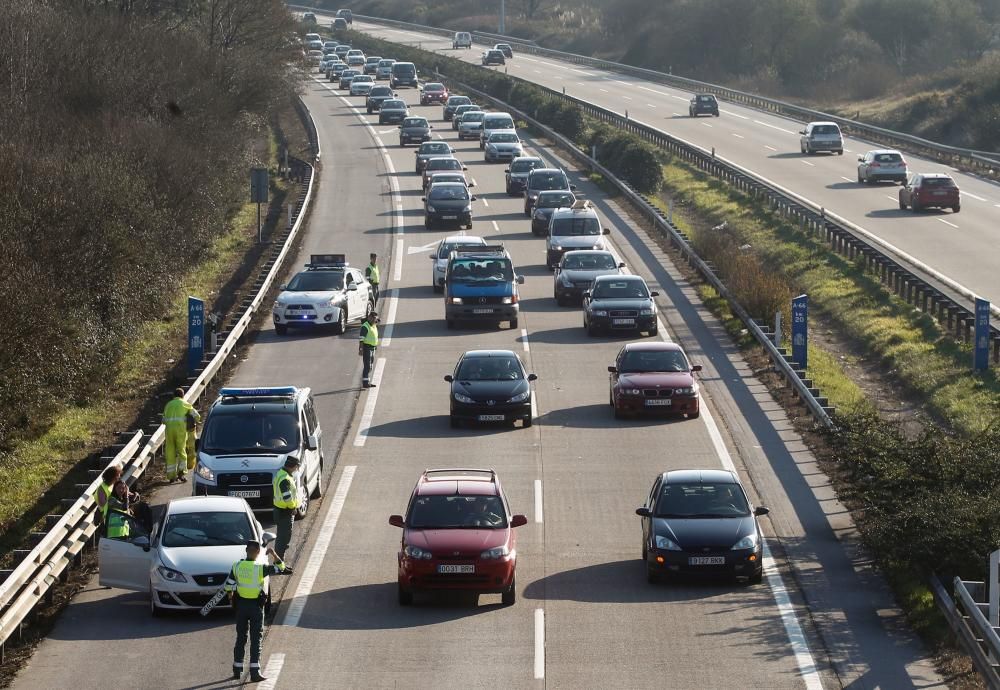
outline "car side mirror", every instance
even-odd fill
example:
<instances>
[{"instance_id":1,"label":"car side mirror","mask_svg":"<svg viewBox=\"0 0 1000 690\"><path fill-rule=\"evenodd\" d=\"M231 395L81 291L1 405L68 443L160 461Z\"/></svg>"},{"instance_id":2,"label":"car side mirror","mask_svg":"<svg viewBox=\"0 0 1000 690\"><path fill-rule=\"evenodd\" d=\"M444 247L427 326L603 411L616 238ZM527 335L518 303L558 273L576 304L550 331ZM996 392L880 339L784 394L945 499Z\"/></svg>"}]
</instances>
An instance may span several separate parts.
<instances>
[{"instance_id":1,"label":"car side mirror","mask_svg":"<svg viewBox=\"0 0 1000 690\"><path fill-rule=\"evenodd\" d=\"M606 235L610 235L611 231L609 228L603 228L603 234Z\"/></svg>"},{"instance_id":2,"label":"car side mirror","mask_svg":"<svg viewBox=\"0 0 1000 690\"><path fill-rule=\"evenodd\" d=\"M131 542L134 545L141 548L147 552L150 550L150 541L148 537L144 535L142 535L134 538Z\"/></svg>"},{"instance_id":3,"label":"car side mirror","mask_svg":"<svg viewBox=\"0 0 1000 690\"><path fill-rule=\"evenodd\" d=\"M763 516L769 514L769 508L761 506L758 506L754 511L754 516Z\"/></svg>"},{"instance_id":4,"label":"car side mirror","mask_svg":"<svg viewBox=\"0 0 1000 690\"><path fill-rule=\"evenodd\" d=\"M279 285L279 291L285 291L287 288L287 284L285 283L283 283Z\"/></svg>"},{"instance_id":5,"label":"car side mirror","mask_svg":"<svg viewBox=\"0 0 1000 690\"><path fill-rule=\"evenodd\" d=\"M609 373L617 373L617 367L614 365L608 365L607 369Z\"/></svg>"},{"instance_id":6,"label":"car side mirror","mask_svg":"<svg viewBox=\"0 0 1000 690\"><path fill-rule=\"evenodd\" d=\"M562 268L562 267L557 265L557 266L554 267L554 273L557 274L561 272Z\"/></svg>"},{"instance_id":7,"label":"car side mirror","mask_svg":"<svg viewBox=\"0 0 1000 690\"><path fill-rule=\"evenodd\" d=\"M454 381L454 377L453 376L449 374L444 376L444 381L445 381L450 383Z\"/></svg>"},{"instance_id":8,"label":"car side mirror","mask_svg":"<svg viewBox=\"0 0 1000 690\"><path fill-rule=\"evenodd\" d=\"M619 262L618 267L618 268L622 269L626 267L626 264L623 262Z\"/></svg>"},{"instance_id":9,"label":"car side mirror","mask_svg":"<svg viewBox=\"0 0 1000 690\"><path fill-rule=\"evenodd\" d=\"M504 169L504 172L509 174L510 173L510 169L509 167Z\"/></svg>"},{"instance_id":10,"label":"car side mirror","mask_svg":"<svg viewBox=\"0 0 1000 690\"><path fill-rule=\"evenodd\" d=\"M527 516L521 514L517 514L512 516L510 525L512 529L518 527L528 524Z\"/></svg>"},{"instance_id":11,"label":"car side mirror","mask_svg":"<svg viewBox=\"0 0 1000 690\"><path fill-rule=\"evenodd\" d=\"M470 200L471 201L477 201L477 196L475 195L471 195Z\"/></svg>"},{"instance_id":12,"label":"car side mirror","mask_svg":"<svg viewBox=\"0 0 1000 690\"><path fill-rule=\"evenodd\" d=\"M426 202L426 197L421 197L421 201Z\"/></svg>"},{"instance_id":13,"label":"car side mirror","mask_svg":"<svg viewBox=\"0 0 1000 690\"><path fill-rule=\"evenodd\" d=\"M270 531L266 531L261 534L262 540L262 545L266 546L270 543L276 541L276 534Z\"/></svg>"},{"instance_id":14,"label":"car side mirror","mask_svg":"<svg viewBox=\"0 0 1000 690\"><path fill-rule=\"evenodd\" d=\"M389 524L396 527L404 528L405 524L402 515L390 515L389 520Z\"/></svg>"},{"instance_id":15,"label":"car side mirror","mask_svg":"<svg viewBox=\"0 0 1000 690\"><path fill-rule=\"evenodd\" d=\"M529 382L536 381L538 378L537 374L532 373L528 374L527 379Z\"/></svg>"},{"instance_id":16,"label":"car side mirror","mask_svg":"<svg viewBox=\"0 0 1000 690\"><path fill-rule=\"evenodd\" d=\"M691 366L691 371L694 372L698 372L702 371L702 365L698 364Z\"/></svg>"},{"instance_id":17,"label":"car side mirror","mask_svg":"<svg viewBox=\"0 0 1000 690\"><path fill-rule=\"evenodd\" d=\"M348 291L356 291L357 289L357 284L353 283L349 285L348 285L346 289Z\"/></svg>"},{"instance_id":18,"label":"car side mirror","mask_svg":"<svg viewBox=\"0 0 1000 690\"><path fill-rule=\"evenodd\" d=\"M635 510L636 515L643 517L651 517L651 513L649 509L645 507L640 507Z\"/></svg>"},{"instance_id":19,"label":"car side mirror","mask_svg":"<svg viewBox=\"0 0 1000 690\"><path fill-rule=\"evenodd\" d=\"M858 154L857 159L859 162L863 162L864 160L864 156Z\"/></svg>"},{"instance_id":20,"label":"car side mirror","mask_svg":"<svg viewBox=\"0 0 1000 690\"><path fill-rule=\"evenodd\" d=\"M428 257L428 258L433 261L435 261L437 257L433 254Z\"/></svg>"},{"instance_id":21,"label":"car side mirror","mask_svg":"<svg viewBox=\"0 0 1000 690\"><path fill-rule=\"evenodd\" d=\"M471 188L475 187L476 185L476 183L474 182L470 182L469 184L468 182L468 187Z\"/></svg>"},{"instance_id":22,"label":"car side mirror","mask_svg":"<svg viewBox=\"0 0 1000 690\"><path fill-rule=\"evenodd\" d=\"M650 297L658 297L660 293L657 291L654 291L650 292Z\"/></svg>"},{"instance_id":23,"label":"car side mirror","mask_svg":"<svg viewBox=\"0 0 1000 690\"><path fill-rule=\"evenodd\" d=\"M591 291L587 290L583 292L583 298L588 299L591 297Z\"/></svg>"},{"instance_id":24,"label":"car side mirror","mask_svg":"<svg viewBox=\"0 0 1000 690\"><path fill-rule=\"evenodd\" d=\"M429 125L428 129L432 129L430 130L434 129L433 125Z\"/></svg>"},{"instance_id":25,"label":"car side mirror","mask_svg":"<svg viewBox=\"0 0 1000 690\"><path fill-rule=\"evenodd\" d=\"M307 449L310 451L314 451L318 450L319 446L318 438L314 435L310 435L307 439Z\"/></svg>"},{"instance_id":26,"label":"car side mirror","mask_svg":"<svg viewBox=\"0 0 1000 690\"><path fill-rule=\"evenodd\" d=\"M805 130L801 130L798 132L802 135L805 135L806 133L806 131Z\"/></svg>"},{"instance_id":27,"label":"car side mirror","mask_svg":"<svg viewBox=\"0 0 1000 690\"><path fill-rule=\"evenodd\" d=\"M518 284L521 285L525 284L525 277L522 275L518 275L516 279Z\"/></svg>"},{"instance_id":28,"label":"car side mirror","mask_svg":"<svg viewBox=\"0 0 1000 690\"><path fill-rule=\"evenodd\" d=\"M463 171L467 171L468 170L467 166L463 165L462 168Z\"/></svg>"},{"instance_id":29,"label":"car side mirror","mask_svg":"<svg viewBox=\"0 0 1000 690\"><path fill-rule=\"evenodd\" d=\"M570 190L572 191L576 191L578 186L570 184Z\"/></svg>"}]
</instances>

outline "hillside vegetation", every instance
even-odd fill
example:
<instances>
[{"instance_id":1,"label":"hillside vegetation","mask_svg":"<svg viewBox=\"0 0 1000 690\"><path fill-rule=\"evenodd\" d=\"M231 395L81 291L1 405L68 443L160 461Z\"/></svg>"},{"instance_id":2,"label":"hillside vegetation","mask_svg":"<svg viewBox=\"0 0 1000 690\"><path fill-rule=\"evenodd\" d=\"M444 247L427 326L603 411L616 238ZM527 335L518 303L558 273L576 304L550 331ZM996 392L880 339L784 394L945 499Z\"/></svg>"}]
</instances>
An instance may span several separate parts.
<instances>
[{"instance_id":1,"label":"hillside vegetation","mask_svg":"<svg viewBox=\"0 0 1000 690\"><path fill-rule=\"evenodd\" d=\"M5 116L0 138L0 251L0 301L7 316L0 338L0 458L21 440L43 430L57 411L97 395L111 378L124 344L137 336L145 320L159 316L179 278L197 262L204 249L227 228L227 219L245 199L252 140L259 138L276 104L287 101L297 47L290 41L295 24L280 0L115 0L52 0L44 1L0 0L1 109Z\"/></svg>"},{"instance_id":2,"label":"hillside vegetation","mask_svg":"<svg viewBox=\"0 0 1000 690\"><path fill-rule=\"evenodd\" d=\"M984 150L1000 151L1000 68L995 52L1000 46L1000 1L985 0L727 0L507 0L507 33L550 47L615 60L825 108L839 109L846 115L874 115L878 123L958 145ZM497 0L322 0L326 8L351 7L357 12L451 28L497 31Z\"/></svg>"}]
</instances>

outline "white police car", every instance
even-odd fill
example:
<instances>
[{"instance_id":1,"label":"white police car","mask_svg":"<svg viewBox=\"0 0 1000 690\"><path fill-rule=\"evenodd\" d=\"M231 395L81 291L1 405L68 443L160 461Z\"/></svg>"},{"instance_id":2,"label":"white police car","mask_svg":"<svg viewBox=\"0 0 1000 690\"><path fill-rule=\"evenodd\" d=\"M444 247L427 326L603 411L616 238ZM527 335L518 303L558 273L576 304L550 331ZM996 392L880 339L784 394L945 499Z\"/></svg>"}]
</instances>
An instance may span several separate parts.
<instances>
[{"instance_id":1,"label":"white police car","mask_svg":"<svg viewBox=\"0 0 1000 690\"><path fill-rule=\"evenodd\" d=\"M288 284L281 286L282 290L272 308L272 315L275 331L279 335L285 335L290 327L301 327L332 326L336 333L344 333L349 322L360 322L374 310L373 290L361 271L349 266L343 254L313 254L306 270L297 274Z\"/></svg>"},{"instance_id":2,"label":"white police car","mask_svg":"<svg viewBox=\"0 0 1000 690\"><path fill-rule=\"evenodd\" d=\"M194 495L220 495L245 499L254 511L270 511L273 507L273 479L288 457L295 456L300 462L296 477L300 504L297 517L306 516L310 497L320 497L324 460L322 446L322 430L316 416L310 388L285 387L223 388L207 415L197 451L198 459L193 478L192 491Z\"/></svg>"}]
</instances>

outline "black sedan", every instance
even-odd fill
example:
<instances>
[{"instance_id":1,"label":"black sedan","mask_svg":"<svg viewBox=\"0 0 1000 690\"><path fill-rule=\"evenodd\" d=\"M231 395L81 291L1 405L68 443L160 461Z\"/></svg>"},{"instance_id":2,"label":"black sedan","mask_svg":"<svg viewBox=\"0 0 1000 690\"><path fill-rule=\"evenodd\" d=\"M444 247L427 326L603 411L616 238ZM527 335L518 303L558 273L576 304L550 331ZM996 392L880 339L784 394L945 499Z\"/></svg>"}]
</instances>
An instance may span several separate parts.
<instances>
[{"instance_id":1,"label":"black sedan","mask_svg":"<svg viewBox=\"0 0 1000 690\"><path fill-rule=\"evenodd\" d=\"M430 140L432 127L425 117L406 117L399 127L399 146L405 146L410 143L420 144Z\"/></svg>"},{"instance_id":2,"label":"black sedan","mask_svg":"<svg viewBox=\"0 0 1000 690\"><path fill-rule=\"evenodd\" d=\"M690 99L689 110L689 117L696 117L703 114L713 115L718 118L719 114L719 105L715 96L711 94L697 94Z\"/></svg>"},{"instance_id":3,"label":"black sedan","mask_svg":"<svg viewBox=\"0 0 1000 690\"><path fill-rule=\"evenodd\" d=\"M442 116L445 121L450 121L454 114L456 108L461 105L471 105L472 103L471 99L466 96L457 96L453 95L449 96L443 108L443 114Z\"/></svg>"},{"instance_id":4,"label":"black sedan","mask_svg":"<svg viewBox=\"0 0 1000 690\"><path fill-rule=\"evenodd\" d=\"M541 158L529 156L521 156L512 160L510 166L505 170L506 178L506 194L514 196L521 196L524 190L528 175L532 169L545 167L545 163Z\"/></svg>"},{"instance_id":5,"label":"black sedan","mask_svg":"<svg viewBox=\"0 0 1000 690\"><path fill-rule=\"evenodd\" d=\"M531 229L533 234L537 236L543 236L547 235L550 222L553 212L558 208L571 208L578 198L571 192L560 190L554 191L542 191L538 195L531 214Z\"/></svg>"},{"instance_id":6,"label":"black sedan","mask_svg":"<svg viewBox=\"0 0 1000 690\"><path fill-rule=\"evenodd\" d=\"M379 110L379 124L403 122L409 113L407 105L403 100L397 99L390 99L383 101Z\"/></svg>"},{"instance_id":7,"label":"black sedan","mask_svg":"<svg viewBox=\"0 0 1000 690\"><path fill-rule=\"evenodd\" d=\"M423 197L425 217L425 229L430 229L437 225L457 225L472 229L472 202L476 200L475 196L470 194L467 186L460 182L442 182L432 186L425 197Z\"/></svg>"},{"instance_id":8,"label":"black sedan","mask_svg":"<svg viewBox=\"0 0 1000 690\"><path fill-rule=\"evenodd\" d=\"M421 174L428 160L435 157L450 156L453 154L453 150L446 142L440 141L424 141L415 152L415 173Z\"/></svg>"},{"instance_id":9,"label":"black sedan","mask_svg":"<svg viewBox=\"0 0 1000 690\"><path fill-rule=\"evenodd\" d=\"M505 65L505 57L502 51L498 50L492 50L492 49L482 53L481 64L485 66L496 65Z\"/></svg>"},{"instance_id":10,"label":"black sedan","mask_svg":"<svg viewBox=\"0 0 1000 690\"><path fill-rule=\"evenodd\" d=\"M359 76L360 71L356 69L347 69L341 72L339 83L338 85L341 90L349 89L351 82L355 76Z\"/></svg>"},{"instance_id":11,"label":"black sedan","mask_svg":"<svg viewBox=\"0 0 1000 690\"><path fill-rule=\"evenodd\" d=\"M530 383L538 378L533 374L526 374L523 364L514 352L503 350L480 350L466 352L459 361L453 374L443 377L451 384L450 405L450 422L452 427L458 427L462 421L513 423L520 419L524 427L530 427L532 423L532 393Z\"/></svg>"},{"instance_id":12,"label":"black sedan","mask_svg":"<svg viewBox=\"0 0 1000 690\"><path fill-rule=\"evenodd\" d=\"M633 275L609 275L596 278L591 289L583 292L584 308L584 317L583 324L588 335L593 336L600 331L636 331L645 332L654 337L658 331L656 308L653 298L659 295L656 291L650 292L645 282L641 277Z\"/></svg>"},{"instance_id":13,"label":"black sedan","mask_svg":"<svg viewBox=\"0 0 1000 690\"><path fill-rule=\"evenodd\" d=\"M611 252L603 250L575 250L564 253L555 269L553 295L559 306L563 306L572 301L579 300L584 292L590 289L595 278L606 275L621 275L625 266L624 262L619 262Z\"/></svg>"},{"instance_id":14,"label":"black sedan","mask_svg":"<svg viewBox=\"0 0 1000 690\"><path fill-rule=\"evenodd\" d=\"M738 477L732 472L724 470L676 470L663 473L657 477L645 505L635 511L642 519L642 556L649 581L653 582L672 575L682 575L739 578L754 583L760 583L763 575L762 562L763 538L756 518L769 512L765 507L752 508Z\"/></svg>"},{"instance_id":15,"label":"black sedan","mask_svg":"<svg viewBox=\"0 0 1000 690\"><path fill-rule=\"evenodd\" d=\"M385 101L395 98L395 94L390 87L383 85L376 85L371 88L366 99L366 110L368 114L379 110Z\"/></svg>"}]
</instances>

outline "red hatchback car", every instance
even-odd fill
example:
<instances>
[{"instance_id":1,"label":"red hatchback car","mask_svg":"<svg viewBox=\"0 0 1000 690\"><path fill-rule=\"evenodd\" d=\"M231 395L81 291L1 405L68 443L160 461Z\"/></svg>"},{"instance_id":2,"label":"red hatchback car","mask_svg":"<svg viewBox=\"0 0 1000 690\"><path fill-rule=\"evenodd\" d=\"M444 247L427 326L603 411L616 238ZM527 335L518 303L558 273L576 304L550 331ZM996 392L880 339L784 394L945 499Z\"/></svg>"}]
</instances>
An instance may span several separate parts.
<instances>
[{"instance_id":1,"label":"red hatchback car","mask_svg":"<svg viewBox=\"0 0 1000 690\"><path fill-rule=\"evenodd\" d=\"M401 548L398 554L398 598L401 605L412 605L414 593L420 590L465 590L480 593L501 593L504 606L515 603L516 536L514 528L528 523L525 515L512 515L495 470L489 469L427 469L420 477L411 496L406 516L391 515L388 524L403 528Z\"/></svg>"},{"instance_id":2,"label":"red hatchback car","mask_svg":"<svg viewBox=\"0 0 1000 690\"><path fill-rule=\"evenodd\" d=\"M644 412L666 412L672 414L686 414L688 418L698 418L700 411L699 386L693 373L701 371L701 365L691 365L681 347L673 342L638 342L625 345L619 353L615 364L608 367L610 382L609 404L613 407L616 418L621 418L627 414L638 414Z\"/></svg>"},{"instance_id":3,"label":"red hatchback car","mask_svg":"<svg viewBox=\"0 0 1000 690\"><path fill-rule=\"evenodd\" d=\"M911 175L899 192L898 198L899 208L904 210L909 206L915 214L926 208L951 208L954 213L959 213L961 206L960 191L956 183L949 175L942 173L924 173Z\"/></svg>"},{"instance_id":4,"label":"red hatchback car","mask_svg":"<svg viewBox=\"0 0 1000 690\"><path fill-rule=\"evenodd\" d=\"M428 83L421 89L420 96L420 105L427 105L433 103L445 103L448 99L449 93L446 87L440 83Z\"/></svg>"}]
</instances>

